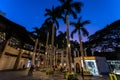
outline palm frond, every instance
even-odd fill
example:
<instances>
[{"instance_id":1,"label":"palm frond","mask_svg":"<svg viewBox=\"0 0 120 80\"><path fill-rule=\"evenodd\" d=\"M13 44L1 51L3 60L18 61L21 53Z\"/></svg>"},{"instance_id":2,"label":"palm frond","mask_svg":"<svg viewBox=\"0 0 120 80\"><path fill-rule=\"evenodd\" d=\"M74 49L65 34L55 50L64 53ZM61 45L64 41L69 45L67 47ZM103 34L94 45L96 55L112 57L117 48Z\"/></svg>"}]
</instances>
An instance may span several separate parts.
<instances>
[{"instance_id":1,"label":"palm frond","mask_svg":"<svg viewBox=\"0 0 120 80\"><path fill-rule=\"evenodd\" d=\"M75 26L76 26L76 23L74 22L70 22L70 25Z\"/></svg>"},{"instance_id":2,"label":"palm frond","mask_svg":"<svg viewBox=\"0 0 120 80\"><path fill-rule=\"evenodd\" d=\"M89 34L89 33L86 29L82 27L81 29L83 34L83 36L88 36Z\"/></svg>"},{"instance_id":3,"label":"palm frond","mask_svg":"<svg viewBox=\"0 0 120 80\"><path fill-rule=\"evenodd\" d=\"M82 16L81 15L78 19L78 22L76 23L81 23Z\"/></svg>"},{"instance_id":4,"label":"palm frond","mask_svg":"<svg viewBox=\"0 0 120 80\"><path fill-rule=\"evenodd\" d=\"M71 4L71 8L72 6L75 10L75 11L79 13L81 11L81 7L84 5L80 2L75 2Z\"/></svg>"},{"instance_id":5,"label":"palm frond","mask_svg":"<svg viewBox=\"0 0 120 80\"><path fill-rule=\"evenodd\" d=\"M65 24L66 22L66 18L62 16L61 16L58 18L62 19Z\"/></svg>"},{"instance_id":6,"label":"palm frond","mask_svg":"<svg viewBox=\"0 0 120 80\"><path fill-rule=\"evenodd\" d=\"M82 25L90 24L90 22L91 21L87 20L83 22L82 21Z\"/></svg>"},{"instance_id":7,"label":"palm frond","mask_svg":"<svg viewBox=\"0 0 120 80\"><path fill-rule=\"evenodd\" d=\"M45 10L47 13L51 13L51 10L49 9L45 9Z\"/></svg>"},{"instance_id":8,"label":"palm frond","mask_svg":"<svg viewBox=\"0 0 120 80\"><path fill-rule=\"evenodd\" d=\"M50 17L46 19L45 22L46 23L47 23L51 21L51 17Z\"/></svg>"},{"instance_id":9,"label":"palm frond","mask_svg":"<svg viewBox=\"0 0 120 80\"><path fill-rule=\"evenodd\" d=\"M77 29L74 29L71 33L71 38L73 38L73 36L77 31Z\"/></svg>"},{"instance_id":10,"label":"palm frond","mask_svg":"<svg viewBox=\"0 0 120 80\"><path fill-rule=\"evenodd\" d=\"M72 10L70 10L71 16L72 14L75 20L77 17L76 13Z\"/></svg>"},{"instance_id":11,"label":"palm frond","mask_svg":"<svg viewBox=\"0 0 120 80\"><path fill-rule=\"evenodd\" d=\"M57 20L55 20L55 23L57 27L58 30L59 28L59 24Z\"/></svg>"},{"instance_id":12,"label":"palm frond","mask_svg":"<svg viewBox=\"0 0 120 80\"><path fill-rule=\"evenodd\" d=\"M44 16L49 16L49 13L45 13Z\"/></svg>"},{"instance_id":13,"label":"palm frond","mask_svg":"<svg viewBox=\"0 0 120 80\"><path fill-rule=\"evenodd\" d=\"M45 13L44 16L50 16L52 12L50 9L45 9Z\"/></svg>"}]
</instances>

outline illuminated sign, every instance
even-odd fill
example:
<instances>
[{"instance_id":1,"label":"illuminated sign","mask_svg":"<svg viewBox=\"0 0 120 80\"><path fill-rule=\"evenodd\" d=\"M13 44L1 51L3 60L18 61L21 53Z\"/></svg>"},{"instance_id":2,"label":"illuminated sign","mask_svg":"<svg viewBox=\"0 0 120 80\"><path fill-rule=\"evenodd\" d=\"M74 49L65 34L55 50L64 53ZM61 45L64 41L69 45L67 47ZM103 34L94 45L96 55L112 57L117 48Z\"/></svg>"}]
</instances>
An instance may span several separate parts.
<instances>
[{"instance_id":1,"label":"illuminated sign","mask_svg":"<svg viewBox=\"0 0 120 80\"><path fill-rule=\"evenodd\" d=\"M90 71L91 76L92 75L97 75L95 76L99 75L97 67L96 62L95 60L85 60L85 64L88 71ZM82 62L82 61L81 60L81 62ZM82 63L82 65L83 65L83 64Z\"/></svg>"}]
</instances>

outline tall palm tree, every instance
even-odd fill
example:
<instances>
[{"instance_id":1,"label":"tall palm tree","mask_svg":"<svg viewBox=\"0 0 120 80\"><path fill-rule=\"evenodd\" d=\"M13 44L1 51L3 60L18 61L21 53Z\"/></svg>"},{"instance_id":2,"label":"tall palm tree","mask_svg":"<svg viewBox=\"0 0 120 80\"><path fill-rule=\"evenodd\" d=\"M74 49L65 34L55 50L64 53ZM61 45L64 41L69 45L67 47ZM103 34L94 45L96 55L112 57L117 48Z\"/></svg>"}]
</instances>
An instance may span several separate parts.
<instances>
[{"instance_id":1,"label":"tall palm tree","mask_svg":"<svg viewBox=\"0 0 120 80\"><path fill-rule=\"evenodd\" d=\"M63 52L61 53L61 62L63 66L63 53L66 48L67 45L67 43L66 43L66 32L59 31L58 34L56 38L56 43L58 46L57 46L59 50L60 49ZM57 57L56 58L57 58ZM57 60L57 59L56 59ZM56 63L57 63L57 62Z\"/></svg>"},{"instance_id":2,"label":"tall palm tree","mask_svg":"<svg viewBox=\"0 0 120 80\"><path fill-rule=\"evenodd\" d=\"M49 58L51 57L49 47L51 46L48 44L51 44L51 40L52 28L52 22L48 22L46 20L43 24L43 26L41 27L44 32L46 32L47 36L46 35L46 39L43 40L46 40L46 59L47 63L46 61L46 67L52 66L51 63L52 65L51 60L52 62L52 58ZM48 57L48 56L49 56L50 57ZM49 65L49 63L50 63L50 64Z\"/></svg>"},{"instance_id":3,"label":"tall palm tree","mask_svg":"<svg viewBox=\"0 0 120 80\"><path fill-rule=\"evenodd\" d=\"M38 43L38 39L40 35L39 32L39 28L35 27L33 28L34 30L32 33L36 35L37 38L36 38L34 47L32 59L32 65L35 65L35 54L37 49Z\"/></svg>"},{"instance_id":4,"label":"tall palm tree","mask_svg":"<svg viewBox=\"0 0 120 80\"><path fill-rule=\"evenodd\" d=\"M46 44L42 41L45 40L46 37L46 33L42 29L42 28L34 27L33 29L35 30L32 32L35 35L35 38L36 40L35 40L34 50L33 49L32 64L34 65L35 64L34 62L35 62L35 54L37 50L38 43ZM40 44L39 46L41 46ZM42 40L42 39L44 39Z\"/></svg>"},{"instance_id":5,"label":"tall palm tree","mask_svg":"<svg viewBox=\"0 0 120 80\"><path fill-rule=\"evenodd\" d=\"M51 66L51 61L53 60L50 57L49 45L51 43L51 35L50 34L52 34L52 25L53 23L50 21L50 22L46 21L42 25L41 30L46 33L46 39L43 40L46 40L45 45L46 46L45 55L47 56L45 57L46 59L45 65L48 68L49 67L49 63L50 63ZM48 57L49 56L49 57ZM50 62L49 62L50 61Z\"/></svg>"},{"instance_id":6,"label":"tall palm tree","mask_svg":"<svg viewBox=\"0 0 120 80\"><path fill-rule=\"evenodd\" d=\"M66 24L66 28L67 38L67 45L70 45L70 41L69 32L69 17L70 13L74 18L78 18L77 17L76 13L79 13L81 10L82 3L80 2L73 2L73 0L59 0L62 5L61 6L61 12L62 10L64 15L65 13L65 20L63 16L63 18ZM68 68L70 71L71 73L71 68L70 55L69 50L71 49L67 48L68 62L67 66L68 64Z\"/></svg>"},{"instance_id":7,"label":"tall palm tree","mask_svg":"<svg viewBox=\"0 0 120 80\"><path fill-rule=\"evenodd\" d=\"M55 56L54 45L54 39L55 33L55 29L58 29L59 28L59 24L57 20L58 18L59 13L58 12L57 8L54 8L54 6L52 6L52 9L46 9L45 12L46 10L45 16L49 16L48 17L45 21L46 22L52 23L52 35L51 42L53 54L53 58ZM50 27L50 26L49 25L49 27ZM52 55L52 54L51 53L51 55ZM55 64L54 63L54 65L55 65ZM52 65L51 64L51 66L52 66Z\"/></svg>"},{"instance_id":8,"label":"tall palm tree","mask_svg":"<svg viewBox=\"0 0 120 80\"><path fill-rule=\"evenodd\" d=\"M55 26L57 30L59 28L59 24L57 20L58 16L57 12L58 14L58 12L56 8L55 9L53 5L52 8L53 9L46 9L45 12L46 10L45 16L49 16L48 17L45 21L46 22L51 22L52 24L52 43L51 41L53 47L54 45L54 34L55 30L54 32L55 28Z\"/></svg>"},{"instance_id":9,"label":"tall palm tree","mask_svg":"<svg viewBox=\"0 0 120 80\"><path fill-rule=\"evenodd\" d=\"M69 24L75 27L76 28L72 31L71 36L73 39L73 33L74 35L77 31L78 32L78 36L80 44L80 49L83 63L84 70L85 69L84 58L84 53L82 41L82 34L80 33L83 33L83 36L88 36L89 35L88 31L84 28L84 25L89 24L91 22L88 20L84 20L86 21L81 22L81 18L83 17L80 17L77 22L72 22Z\"/></svg>"}]
</instances>

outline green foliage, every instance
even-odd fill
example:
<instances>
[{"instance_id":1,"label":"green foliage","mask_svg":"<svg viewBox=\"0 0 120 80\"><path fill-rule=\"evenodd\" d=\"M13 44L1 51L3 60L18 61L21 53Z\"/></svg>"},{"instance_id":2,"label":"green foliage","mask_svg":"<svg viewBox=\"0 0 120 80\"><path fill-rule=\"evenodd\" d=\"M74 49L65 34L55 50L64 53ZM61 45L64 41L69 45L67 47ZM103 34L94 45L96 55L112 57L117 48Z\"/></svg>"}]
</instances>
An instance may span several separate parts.
<instances>
[{"instance_id":1,"label":"green foliage","mask_svg":"<svg viewBox=\"0 0 120 80\"><path fill-rule=\"evenodd\" d=\"M119 48L120 40L119 42L120 38L120 35L119 37L120 33L120 20L118 20L110 24L105 26L103 29L99 30L93 34L91 35L90 35L88 39L90 40L84 44L88 44L86 45L89 46L92 48L97 49L97 47L100 47L101 48L101 52L108 52L108 48L110 48L114 51L111 52L117 52L119 51L115 49L118 48Z\"/></svg>"},{"instance_id":2,"label":"green foliage","mask_svg":"<svg viewBox=\"0 0 120 80\"><path fill-rule=\"evenodd\" d=\"M72 80L77 79L77 73L71 72L73 73L66 72L64 75L65 79L68 80Z\"/></svg>"},{"instance_id":3,"label":"green foliage","mask_svg":"<svg viewBox=\"0 0 120 80\"><path fill-rule=\"evenodd\" d=\"M84 75L91 75L90 72L90 71L85 70L84 73Z\"/></svg>"}]
</instances>

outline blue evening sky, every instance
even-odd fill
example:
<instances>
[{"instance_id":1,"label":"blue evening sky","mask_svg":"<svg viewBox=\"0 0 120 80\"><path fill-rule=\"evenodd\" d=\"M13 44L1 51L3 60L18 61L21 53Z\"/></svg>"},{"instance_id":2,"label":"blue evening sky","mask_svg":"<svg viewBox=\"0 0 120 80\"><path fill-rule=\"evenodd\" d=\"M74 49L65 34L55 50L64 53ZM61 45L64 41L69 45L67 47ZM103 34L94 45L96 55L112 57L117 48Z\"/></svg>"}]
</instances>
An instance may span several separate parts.
<instances>
[{"instance_id":1,"label":"blue evening sky","mask_svg":"<svg viewBox=\"0 0 120 80\"><path fill-rule=\"evenodd\" d=\"M45 19L44 15L46 7L47 8L51 8L53 4L54 5L56 6L60 4L58 1L59 0L0 0L0 10L6 13L6 17L12 21L17 23L25 27L26 27L27 30L32 31L34 26L40 27L42 23L43 23ZM111 23L119 19L120 19L120 8L119 3L120 5L120 0L76 0L74 1L79 1L83 2L84 6L83 5L81 13L77 16L82 16L83 18L83 20L90 20L91 22L90 24L85 26L86 28L89 32L91 34L95 33L96 31L101 29L106 26L106 25ZM65 31L66 29L64 23L60 21L60 30L61 30ZM70 28L71 31L74 28ZM70 17L71 20L70 21L73 19Z\"/></svg>"}]
</instances>

